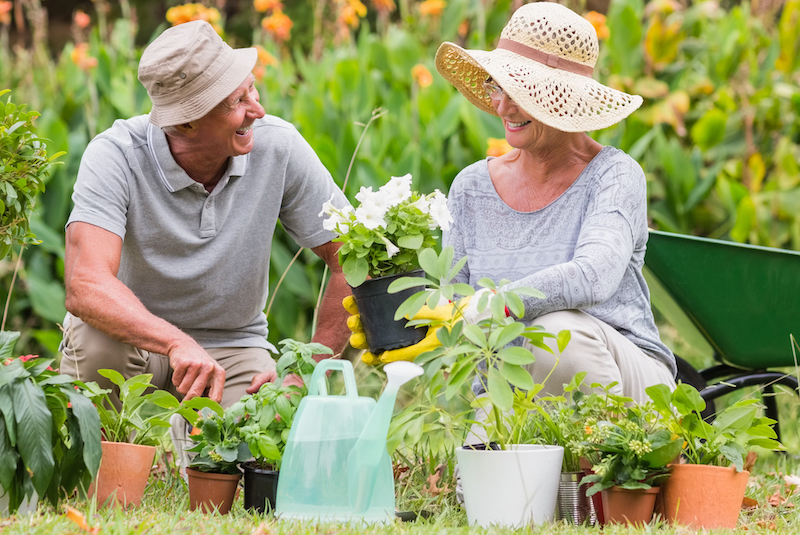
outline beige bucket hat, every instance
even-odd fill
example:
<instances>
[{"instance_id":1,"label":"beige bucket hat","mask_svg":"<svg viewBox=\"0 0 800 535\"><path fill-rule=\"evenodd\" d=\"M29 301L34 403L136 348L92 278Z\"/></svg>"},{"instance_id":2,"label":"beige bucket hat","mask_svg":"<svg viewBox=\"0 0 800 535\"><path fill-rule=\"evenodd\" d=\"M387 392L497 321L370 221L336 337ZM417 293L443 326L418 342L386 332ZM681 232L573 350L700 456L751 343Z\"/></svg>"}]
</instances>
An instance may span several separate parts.
<instances>
[{"instance_id":1,"label":"beige bucket hat","mask_svg":"<svg viewBox=\"0 0 800 535\"><path fill-rule=\"evenodd\" d=\"M602 129L617 123L635 111L642 103L642 97L612 89L591 78L599 50L597 35L591 23L565 6L549 2L539 2L524 5L515 12L503 30L497 47L494 51L466 50L454 43L444 42L436 53L436 67L440 74L453 85L477 107L493 115L497 115L483 87L483 83L489 76L528 114L544 124L565 132L582 132Z\"/></svg>"},{"instance_id":2,"label":"beige bucket hat","mask_svg":"<svg viewBox=\"0 0 800 535\"><path fill-rule=\"evenodd\" d=\"M152 102L152 109L149 116L150 122L160 127L187 123L201 118L228 96L242 83L253 69L257 60L256 48L233 49L220 37L209 23L198 20L177 25L166 30L146 48L139 63L138 78L145 88Z\"/></svg>"}]
</instances>

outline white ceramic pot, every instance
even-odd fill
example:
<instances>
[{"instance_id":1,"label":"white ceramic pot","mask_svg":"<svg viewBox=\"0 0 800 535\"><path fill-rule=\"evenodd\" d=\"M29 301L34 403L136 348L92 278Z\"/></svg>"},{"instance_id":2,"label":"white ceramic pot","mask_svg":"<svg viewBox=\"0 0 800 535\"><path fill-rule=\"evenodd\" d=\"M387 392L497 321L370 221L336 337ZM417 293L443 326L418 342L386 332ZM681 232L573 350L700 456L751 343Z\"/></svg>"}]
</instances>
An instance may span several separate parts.
<instances>
[{"instance_id":1,"label":"white ceramic pot","mask_svg":"<svg viewBox=\"0 0 800 535\"><path fill-rule=\"evenodd\" d=\"M509 450L475 450L460 448L456 450L469 525L486 527L497 525L516 527L553 521L560 480L563 451L562 446L538 445L512 445Z\"/></svg>"},{"instance_id":2,"label":"white ceramic pot","mask_svg":"<svg viewBox=\"0 0 800 535\"><path fill-rule=\"evenodd\" d=\"M16 514L18 516L28 515L36 511L38 503L38 496L35 490L32 496L29 500L23 500ZM10 516L9 511L9 497L2 487L0 487L0 517L5 517Z\"/></svg>"}]
</instances>

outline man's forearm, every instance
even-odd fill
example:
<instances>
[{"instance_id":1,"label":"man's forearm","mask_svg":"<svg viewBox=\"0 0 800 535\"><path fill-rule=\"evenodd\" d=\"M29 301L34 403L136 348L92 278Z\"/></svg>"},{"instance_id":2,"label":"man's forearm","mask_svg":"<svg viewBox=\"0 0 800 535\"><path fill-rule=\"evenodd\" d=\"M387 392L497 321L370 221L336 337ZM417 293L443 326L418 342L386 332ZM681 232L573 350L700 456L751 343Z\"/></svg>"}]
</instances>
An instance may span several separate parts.
<instances>
[{"instance_id":1,"label":"man's forearm","mask_svg":"<svg viewBox=\"0 0 800 535\"><path fill-rule=\"evenodd\" d=\"M346 347L350 332L347 326L347 320L348 314L342 306L342 301L346 296L351 295L351 290L344 277L343 272L339 271L333 273L324 294L321 302L313 341L320 343L330 348L337 357Z\"/></svg>"}]
</instances>

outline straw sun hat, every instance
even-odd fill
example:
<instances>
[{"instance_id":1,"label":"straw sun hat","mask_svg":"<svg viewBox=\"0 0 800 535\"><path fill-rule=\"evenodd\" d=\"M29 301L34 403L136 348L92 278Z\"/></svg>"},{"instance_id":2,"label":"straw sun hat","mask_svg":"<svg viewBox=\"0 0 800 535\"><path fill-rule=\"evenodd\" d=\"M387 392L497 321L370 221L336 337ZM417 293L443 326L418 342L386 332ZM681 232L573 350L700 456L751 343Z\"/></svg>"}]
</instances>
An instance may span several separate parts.
<instances>
[{"instance_id":1,"label":"straw sun hat","mask_svg":"<svg viewBox=\"0 0 800 535\"><path fill-rule=\"evenodd\" d=\"M453 85L477 107L493 115L497 115L483 86L489 75L523 111L543 123L564 132L582 132L602 129L617 123L629 115L641 105L643 98L612 89L594 80L592 74L598 55L598 41L595 29L587 20L562 5L548 2L539 2L524 5L515 12L503 30L497 47L494 51L466 50L453 43L444 42L436 53L436 67L440 74Z\"/></svg>"},{"instance_id":2,"label":"straw sun hat","mask_svg":"<svg viewBox=\"0 0 800 535\"><path fill-rule=\"evenodd\" d=\"M152 109L149 116L150 122L160 127L183 124L199 119L230 95L247 77L255 66L257 58L256 48L245 48L233 49L220 37L208 22L198 20L177 25L166 30L146 48L139 63L138 78L147 90L152 102Z\"/></svg>"}]
</instances>

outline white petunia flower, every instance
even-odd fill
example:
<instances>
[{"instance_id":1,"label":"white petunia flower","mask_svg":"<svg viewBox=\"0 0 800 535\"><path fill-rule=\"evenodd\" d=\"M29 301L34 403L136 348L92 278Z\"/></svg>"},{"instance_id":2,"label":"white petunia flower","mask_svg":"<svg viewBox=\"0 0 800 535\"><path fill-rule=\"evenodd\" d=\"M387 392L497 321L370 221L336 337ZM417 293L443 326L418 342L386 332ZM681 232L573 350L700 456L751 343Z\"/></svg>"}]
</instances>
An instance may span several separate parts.
<instances>
[{"instance_id":1,"label":"white petunia flower","mask_svg":"<svg viewBox=\"0 0 800 535\"><path fill-rule=\"evenodd\" d=\"M355 197L360 203L360 207L368 207L371 211L373 208L382 210L384 213L391 207L389 195L385 192L380 190L373 192L371 186L369 187L362 187L359 192Z\"/></svg>"},{"instance_id":2,"label":"white petunia flower","mask_svg":"<svg viewBox=\"0 0 800 535\"><path fill-rule=\"evenodd\" d=\"M368 229L373 230L380 227L385 227L386 225L385 218L386 210L377 204L364 203L359 207L355 211L356 222L364 225Z\"/></svg>"},{"instance_id":3,"label":"white petunia flower","mask_svg":"<svg viewBox=\"0 0 800 535\"><path fill-rule=\"evenodd\" d=\"M446 203L446 196L437 189L433 193L428 196L430 204L430 214L436 224L444 231L448 231L453 220Z\"/></svg>"},{"instance_id":4,"label":"white petunia flower","mask_svg":"<svg viewBox=\"0 0 800 535\"><path fill-rule=\"evenodd\" d=\"M408 206L419 209L423 214L430 214L430 203L426 196L419 196L421 197Z\"/></svg>"},{"instance_id":5,"label":"white petunia flower","mask_svg":"<svg viewBox=\"0 0 800 535\"><path fill-rule=\"evenodd\" d=\"M330 199L323 204L321 212L318 215L318 217L322 217L324 215L330 215L337 209L332 203L335 196L335 193Z\"/></svg>"},{"instance_id":6,"label":"white petunia flower","mask_svg":"<svg viewBox=\"0 0 800 535\"><path fill-rule=\"evenodd\" d=\"M391 258L397 254L401 249L385 237L382 236L381 238L385 244L387 252L388 258Z\"/></svg>"},{"instance_id":7,"label":"white petunia flower","mask_svg":"<svg viewBox=\"0 0 800 535\"><path fill-rule=\"evenodd\" d=\"M395 206L408 199L412 195L411 186L412 177L409 173L401 177L392 177L390 181L381 187L379 191L385 194L388 201L389 207Z\"/></svg>"},{"instance_id":8,"label":"white petunia flower","mask_svg":"<svg viewBox=\"0 0 800 535\"><path fill-rule=\"evenodd\" d=\"M323 228L329 231L342 235L349 233L350 224L350 220L347 214L343 214L339 212L333 212L328 219L323 221ZM349 211L353 210L351 207Z\"/></svg>"}]
</instances>

